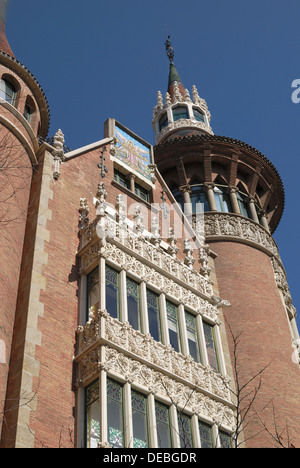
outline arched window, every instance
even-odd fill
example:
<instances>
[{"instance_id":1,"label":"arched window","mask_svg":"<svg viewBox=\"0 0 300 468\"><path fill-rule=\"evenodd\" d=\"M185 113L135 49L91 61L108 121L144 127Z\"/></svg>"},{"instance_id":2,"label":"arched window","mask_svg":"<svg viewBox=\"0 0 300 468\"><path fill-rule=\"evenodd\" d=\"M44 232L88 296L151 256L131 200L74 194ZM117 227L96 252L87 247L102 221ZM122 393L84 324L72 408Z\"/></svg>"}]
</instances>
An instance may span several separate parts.
<instances>
[{"instance_id":1,"label":"arched window","mask_svg":"<svg viewBox=\"0 0 300 468\"><path fill-rule=\"evenodd\" d=\"M16 100L16 89L14 85L6 79L1 78L0 83L0 97L12 105L14 105Z\"/></svg>"},{"instance_id":2,"label":"arched window","mask_svg":"<svg viewBox=\"0 0 300 468\"><path fill-rule=\"evenodd\" d=\"M247 195L237 191L236 195L241 215L246 217L251 218L249 208L249 206L246 200L247 196Z\"/></svg>"},{"instance_id":3,"label":"arched window","mask_svg":"<svg viewBox=\"0 0 300 468\"><path fill-rule=\"evenodd\" d=\"M174 108L173 109L173 120L176 121L182 119L188 119L188 110L186 106L178 106Z\"/></svg>"},{"instance_id":4,"label":"arched window","mask_svg":"<svg viewBox=\"0 0 300 468\"><path fill-rule=\"evenodd\" d=\"M215 186L214 190L214 194L217 210L223 212L232 212L232 208L229 196L227 192L226 187L216 186Z\"/></svg>"},{"instance_id":5,"label":"arched window","mask_svg":"<svg viewBox=\"0 0 300 468\"><path fill-rule=\"evenodd\" d=\"M24 111L23 115L29 124L31 121L32 116L35 111L35 105L31 97L29 95L26 100Z\"/></svg>"},{"instance_id":6,"label":"arched window","mask_svg":"<svg viewBox=\"0 0 300 468\"><path fill-rule=\"evenodd\" d=\"M194 213L205 212L210 210L208 201L206 195L204 191L203 186L199 185L197 186L192 186L191 189L191 194L192 212Z\"/></svg>"},{"instance_id":7,"label":"arched window","mask_svg":"<svg viewBox=\"0 0 300 468\"><path fill-rule=\"evenodd\" d=\"M205 117L203 113L199 110L195 108L193 108L194 117L196 121L202 122L204 123L205 121Z\"/></svg>"},{"instance_id":8,"label":"arched window","mask_svg":"<svg viewBox=\"0 0 300 468\"><path fill-rule=\"evenodd\" d=\"M168 125L168 118L167 113L164 113L162 117L160 118L159 123L159 131L160 131Z\"/></svg>"}]
</instances>

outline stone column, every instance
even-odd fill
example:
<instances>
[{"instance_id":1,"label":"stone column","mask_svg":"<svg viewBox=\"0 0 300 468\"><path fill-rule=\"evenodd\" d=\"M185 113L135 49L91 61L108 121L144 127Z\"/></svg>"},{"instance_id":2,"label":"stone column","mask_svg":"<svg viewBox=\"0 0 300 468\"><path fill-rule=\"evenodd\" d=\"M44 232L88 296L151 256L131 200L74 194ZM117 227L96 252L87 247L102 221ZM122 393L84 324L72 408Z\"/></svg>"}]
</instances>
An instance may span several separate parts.
<instances>
[{"instance_id":1,"label":"stone column","mask_svg":"<svg viewBox=\"0 0 300 468\"><path fill-rule=\"evenodd\" d=\"M233 186L229 186L228 191L232 207L233 211L233 213L238 214L240 214L240 211L238 202L237 198L236 193L238 189L237 188Z\"/></svg>"},{"instance_id":2,"label":"stone column","mask_svg":"<svg viewBox=\"0 0 300 468\"><path fill-rule=\"evenodd\" d=\"M252 220L253 220L258 223L259 223L259 221L256 209L255 203L255 199L253 197L249 196L248 198L247 196L246 202L248 203Z\"/></svg>"},{"instance_id":3,"label":"stone column","mask_svg":"<svg viewBox=\"0 0 300 468\"><path fill-rule=\"evenodd\" d=\"M214 184L210 182L204 184L204 189L206 190L207 194L208 201L209 203L210 211L217 211L217 209L214 194Z\"/></svg>"},{"instance_id":4,"label":"stone column","mask_svg":"<svg viewBox=\"0 0 300 468\"><path fill-rule=\"evenodd\" d=\"M191 200L190 193L191 195L190 185L184 185L186 186L182 186L179 188L183 196L184 202L184 211L185 215L192 215L192 211Z\"/></svg>"},{"instance_id":5,"label":"stone column","mask_svg":"<svg viewBox=\"0 0 300 468\"><path fill-rule=\"evenodd\" d=\"M131 192L135 193L135 182L136 176L134 174L130 174L130 188Z\"/></svg>"},{"instance_id":6,"label":"stone column","mask_svg":"<svg viewBox=\"0 0 300 468\"><path fill-rule=\"evenodd\" d=\"M269 234L270 232L270 231L267 219L266 214L264 210L260 210L259 214L262 226L268 231Z\"/></svg>"}]
</instances>

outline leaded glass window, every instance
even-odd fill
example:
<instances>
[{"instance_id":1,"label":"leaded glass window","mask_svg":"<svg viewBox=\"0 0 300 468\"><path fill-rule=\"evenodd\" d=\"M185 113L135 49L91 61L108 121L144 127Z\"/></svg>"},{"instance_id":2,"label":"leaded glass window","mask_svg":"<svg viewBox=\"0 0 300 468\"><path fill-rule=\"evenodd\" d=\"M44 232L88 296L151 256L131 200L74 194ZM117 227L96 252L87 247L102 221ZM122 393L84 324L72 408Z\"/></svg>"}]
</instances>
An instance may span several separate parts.
<instances>
[{"instance_id":1,"label":"leaded glass window","mask_svg":"<svg viewBox=\"0 0 300 468\"><path fill-rule=\"evenodd\" d=\"M127 277L127 294L128 316L128 321L135 330L141 330L140 317L140 301L139 284L132 280Z\"/></svg>"},{"instance_id":2,"label":"leaded glass window","mask_svg":"<svg viewBox=\"0 0 300 468\"><path fill-rule=\"evenodd\" d=\"M217 210L221 212L232 212L232 209L230 200L229 196L226 192L226 188L217 186L214 189L214 193Z\"/></svg>"},{"instance_id":3,"label":"leaded glass window","mask_svg":"<svg viewBox=\"0 0 300 468\"><path fill-rule=\"evenodd\" d=\"M201 355L199 345L198 335L197 331L196 318L193 314L186 312L185 311L186 324L187 334L189 353L193 358L196 362L200 363L201 361Z\"/></svg>"},{"instance_id":4,"label":"leaded glass window","mask_svg":"<svg viewBox=\"0 0 300 468\"><path fill-rule=\"evenodd\" d=\"M232 448L232 440L231 436L227 433L222 431L219 431L220 444L221 448L229 449Z\"/></svg>"},{"instance_id":5,"label":"leaded glass window","mask_svg":"<svg viewBox=\"0 0 300 468\"><path fill-rule=\"evenodd\" d=\"M124 434L123 411L123 386L113 381L108 379L107 382L107 417L108 437L108 441L110 445L114 448L120 448L124 447Z\"/></svg>"},{"instance_id":6,"label":"leaded glass window","mask_svg":"<svg viewBox=\"0 0 300 468\"><path fill-rule=\"evenodd\" d=\"M213 448L212 427L207 424L201 421L198 422L199 426L200 439L201 443L201 448Z\"/></svg>"},{"instance_id":7,"label":"leaded glass window","mask_svg":"<svg viewBox=\"0 0 300 468\"><path fill-rule=\"evenodd\" d=\"M97 266L87 277L87 309L88 313L87 315L89 314L89 310L92 306L96 305L99 301L99 269ZM89 316L87 316L87 321L88 319L89 321Z\"/></svg>"},{"instance_id":8,"label":"leaded glass window","mask_svg":"<svg viewBox=\"0 0 300 468\"><path fill-rule=\"evenodd\" d=\"M181 412L178 416L178 424L180 440L180 447L183 448L192 448L193 446L192 430L191 425L191 418L188 416L182 413Z\"/></svg>"},{"instance_id":9,"label":"leaded glass window","mask_svg":"<svg viewBox=\"0 0 300 468\"><path fill-rule=\"evenodd\" d=\"M159 296L153 292L147 289L147 301L148 315L149 327L149 331L153 338L157 341L161 341L161 334L160 317L159 300Z\"/></svg>"},{"instance_id":10,"label":"leaded glass window","mask_svg":"<svg viewBox=\"0 0 300 468\"><path fill-rule=\"evenodd\" d=\"M178 318L178 308L172 303L166 300L167 320L168 324L169 338L171 346L175 349L175 351L179 352L181 351L180 340L180 336Z\"/></svg>"},{"instance_id":11,"label":"leaded glass window","mask_svg":"<svg viewBox=\"0 0 300 468\"><path fill-rule=\"evenodd\" d=\"M98 448L98 444L100 440L100 414L99 391L99 381L97 380L86 388L86 442L87 448Z\"/></svg>"},{"instance_id":12,"label":"leaded glass window","mask_svg":"<svg viewBox=\"0 0 300 468\"><path fill-rule=\"evenodd\" d=\"M106 308L109 314L113 317L119 319L119 307L120 309L119 300L119 274L117 271L106 265L105 273L106 277Z\"/></svg>"},{"instance_id":13,"label":"leaded glass window","mask_svg":"<svg viewBox=\"0 0 300 468\"><path fill-rule=\"evenodd\" d=\"M203 326L205 339L206 347L207 351L208 361L211 367L217 372L219 372L219 366L216 348L214 333L214 327L211 325L205 322L203 322Z\"/></svg>"},{"instance_id":14,"label":"leaded glass window","mask_svg":"<svg viewBox=\"0 0 300 468\"><path fill-rule=\"evenodd\" d=\"M158 448L172 448L171 434L170 421L169 408L166 406L156 401L155 404L156 424L157 430Z\"/></svg>"},{"instance_id":15,"label":"leaded glass window","mask_svg":"<svg viewBox=\"0 0 300 468\"><path fill-rule=\"evenodd\" d=\"M133 434L133 448L148 448L148 436L147 413L147 400L144 396L139 393L132 391L132 397L131 395L132 405L132 412Z\"/></svg>"}]
</instances>

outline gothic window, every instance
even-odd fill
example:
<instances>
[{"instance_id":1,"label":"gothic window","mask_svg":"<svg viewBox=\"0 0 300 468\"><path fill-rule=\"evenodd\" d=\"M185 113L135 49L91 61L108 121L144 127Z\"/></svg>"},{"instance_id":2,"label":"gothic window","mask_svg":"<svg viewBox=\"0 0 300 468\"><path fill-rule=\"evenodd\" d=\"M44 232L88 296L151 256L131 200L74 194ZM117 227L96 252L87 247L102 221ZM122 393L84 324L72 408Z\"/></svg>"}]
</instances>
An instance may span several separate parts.
<instances>
[{"instance_id":1,"label":"gothic window","mask_svg":"<svg viewBox=\"0 0 300 468\"><path fill-rule=\"evenodd\" d=\"M89 314L89 310L92 306L96 305L99 301L99 269L98 267L92 271L87 277L87 315ZM87 316L87 320L89 320L89 316Z\"/></svg>"},{"instance_id":2,"label":"gothic window","mask_svg":"<svg viewBox=\"0 0 300 468\"><path fill-rule=\"evenodd\" d=\"M32 96L28 96L26 100L23 116L27 121L29 123L31 122L32 116L35 111L35 106L32 98L30 97Z\"/></svg>"},{"instance_id":3,"label":"gothic window","mask_svg":"<svg viewBox=\"0 0 300 468\"><path fill-rule=\"evenodd\" d=\"M203 186L192 186L191 189L191 195L192 211L194 214L197 213L205 211L205 212L210 210L208 201L206 195L204 191Z\"/></svg>"},{"instance_id":4,"label":"gothic window","mask_svg":"<svg viewBox=\"0 0 300 468\"><path fill-rule=\"evenodd\" d=\"M219 372L219 366L216 348L214 333L214 327L211 325L205 322L203 322L203 326L207 353L209 365L213 368L215 372Z\"/></svg>"},{"instance_id":5,"label":"gothic window","mask_svg":"<svg viewBox=\"0 0 300 468\"><path fill-rule=\"evenodd\" d=\"M86 444L87 448L98 448L98 444L100 440L100 427L99 416L100 412L99 395L99 381L97 380L86 388Z\"/></svg>"},{"instance_id":6,"label":"gothic window","mask_svg":"<svg viewBox=\"0 0 300 468\"><path fill-rule=\"evenodd\" d=\"M205 118L203 113L199 110L195 108L193 108L194 117L196 121L203 122L203 123L205 122Z\"/></svg>"},{"instance_id":7,"label":"gothic window","mask_svg":"<svg viewBox=\"0 0 300 468\"><path fill-rule=\"evenodd\" d=\"M127 283L126 281L127 289L127 299L128 317L128 321L135 330L141 330L140 315L140 295L139 284L127 277Z\"/></svg>"},{"instance_id":8,"label":"gothic window","mask_svg":"<svg viewBox=\"0 0 300 468\"><path fill-rule=\"evenodd\" d=\"M181 352L180 337L178 318L178 308L174 304L169 301L166 301L167 320L168 326L169 335L169 339L171 346L176 350L174 351Z\"/></svg>"},{"instance_id":9,"label":"gothic window","mask_svg":"<svg viewBox=\"0 0 300 468\"><path fill-rule=\"evenodd\" d=\"M192 314L187 312L185 312L186 326L187 331L188 347L189 353L193 358L196 362L201 363L201 356L198 337L196 321L196 317Z\"/></svg>"},{"instance_id":10,"label":"gothic window","mask_svg":"<svg viewBox=\"0 0 300 468\"><path fill-rule=\"evenodd\" d=\"M119 293L119 274L117 271L106 265L105 274L106 278L106 308L109 314L113 317L119 319L120 306Z\"/></svg>"},{"instance_id":11,"label":"gothic window","mask_svg":"<svg viewBox=\"0 0 300 468\"><path fill-rule=\"evenodd\" d=\"M228 212L226 213L232 212L232 209L229 196L226 192L226 188L224 187L219 186L215 186L214 191L215 201L216 203L217 211L224 212Z\"/></svg>"},{"instance_id":12,"label":"gothic window","mask_svg":"<svg viewBox=\"0 0 300 468\"><path fill-rule=\"evenodd\" d=\"M133 435L133 448L148 448L148 434L147 411L147 401L146 397L134 391L131 392L132 411Z\"/></svg>"},{"instance_id":13,"label":"gothic window","mask_svg":"<svg viewBox=\"0 0 300 468\"><path fill-rule=\"evenodd\" d=\"M166 127L167 125L168 127L168 118L167 113L164 113L162 117L160 118L159 123L159 131L163 131L161 130Z\"/></svg>"},{"instance_id":14,"label":"gothic window","mask_svg":"<svg viewBox=\"0 0 300 468\"><path fill-rule=\"evenodd\" d=\"M155 404L155 408L156 422L157 432L158 448L172 448L171 430L170 419L170 413L168 407L156 401Z\"/></svg>"},{"instance_id":15,"label":"gothic window","mask_svg":"<svg viewBox=\"0 0 300 468\"><path fill-rule=\"evenodd\" d=\"M160 315L159 300L159 296L153 292L147 289L147 301L148 315L149 327L149 331L153 338L157 341L161 341L161 332Z\"/></svg>"},{"instance_id":16,"label":"gothic window","mask_svg":"<svg viewBox=\"0 0 300 468\"><path fill-rule=\"evenodd\" d=\"M239 207L241 215L249 218L251 217L250 215L248 203L246 201L247 195L244 194L240 192L237 192L236 194Z\"/></svg>"},{"instance_id":17,"label":"gothic window","mask_svg":"<svg viewBox=\"0 0 300 468\"><path fill-rule=\"evenodd\" d=\"M212 427L207 424L199 420L198 422L200 437L201 444L201 448L213 448L213 442Z\"/></svg>"},{"instance_id":18,"label":"gothic window","mask_svg":"<svg viewBox=\"0 0 300 468\"><path fill-rule=\"evenodd\" d=\"M219 433L220 443L220 447L223 448L228 449L232 448L232 440L231 436L227 433L225 432L220 430Z\"/></svg>"},{"instance_id":19,"label":"gothic window","mask_svg":"<svg viewBox=\"0 0 300 468\"><path fill-rule=\"evenodd\" d=\"M124 447L124 433L123 410L123 386L109 379L107 381L107 415L108 441L110 445L114 448L120 448Z\"/></svg>"},{"instance_id":20,"label":"gothic window","mask_svg":"<svg viewBox=\"0 0 300 468\"><path fill-rule=\"evenodd\" d=\"M174 122L181 119L188 119L188 110L186 106L178 106L174 108L173 109L173 118Z\"/></svg>"},{"instance_id":21,"label":"gothic window","mask_svg":"<svg viewBox=\"0 0 300 468\"><path fill-rule=\"evenodd\" d=\"M17 94L15 86L10 82L6 79L1 78L0 83L0 97L12 105L14 105L16 100L16 94Z\"/></svg>"},{"instance_id":22,"label":"gothic window","mask_svg":"<svg viewBox=\"0 0 300 468\"><path fill-rule=\"evenodd\" d=\"M178 413L178 425L180 441L180 447L183 448L188 449L193 447L192 429L191 422L191 417L188 416L182 413Z\"/></svg>"}]
</instances>

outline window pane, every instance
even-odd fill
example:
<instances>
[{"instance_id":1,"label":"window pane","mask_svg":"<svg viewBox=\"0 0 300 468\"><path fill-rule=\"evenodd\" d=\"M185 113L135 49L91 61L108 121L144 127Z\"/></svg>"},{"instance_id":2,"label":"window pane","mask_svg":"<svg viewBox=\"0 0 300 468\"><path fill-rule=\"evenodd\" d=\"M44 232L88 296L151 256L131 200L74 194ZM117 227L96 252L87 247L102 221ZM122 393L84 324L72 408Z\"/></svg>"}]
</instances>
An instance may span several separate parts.
<instances>
[{"instance_id":1,"label":"window pane","mask_svg":"<svg viewBox=\"0 0 300 468\"><path fill-rule=\"evenodd\" d=\"M187 108L183 106L180 106L173 109L173 120L176 121L180 119L187 119L188 117L188 112Z\"/></svg>"},{"instance_id":2,"label":"window pane","mask_svg":"<svg viewBox=\"0 0 300 468\"><path fill-rule=\"evenodd\" d=\"M149 201L149 193L146 189L141 186L137 184L135 184L135 194L141 198L145 201Z\"/></svg>"},{"instance_id":3,"label":"window pane","mask_svg":"<svg viewBox=\"0 0 300 468\"><path fill-rule=\"evenodd\" d=\"M215 201L217 206L217 210L223 212L231 212L232 210L231 204L229 196L226 192L226 189L222 187L217 187L217 185L214 189Z\"/></svg>"},{"instance_id":4,"label":"window pane","mask_svg":"<svg viewBox=\"0 0 300 468\"><path fill-rule=\"evenodd\" d=\"M199 429L201 444L201 448L213 448L212 432L212 428L208 425L206 424L201 421L199 421Z\"/></svg>"},{"instance_id":5,"label":"window pane","mask_svg":"<svg viewBox=\"0 0 300 468\"><path fill-rule=\"evenodd\" d=\"M111 316L115 318L119 318L119 273L106 265L106 308L108 312Z\"/></svg>"},{"instance_id":6,"label":"window pane","mask_svg":"<svg viewBox=\"0 0 300 468\"><path fill-rule=\"evenodd\" d=\"M196 326L196 317L191 314L186 312L185 315L186 319L187 337L188 339L189 353L193 358L196 362L201 362L201 356L200 352Z\"/></svg>"},{"instance_id":7,"label":"window pane","mask_svg":"<svg viewBox=\"0 0 300 468\"><path fill-rule=\"evenodd\" d=\"M149 331L150 333L156 342L161 340L160 325L159 299L159 296L151 291L147 290L147 301L148 311Z\"/></svg>"},{"instance_id":8,"label":"window pane","mask_svg":"<svg viewBox=\"0 0 300 468\"><path fill-rule=\"evenodd\" d=\"M16 92L14 86L7 81L3 79L0 82L0 96L5 100L11 104L13 105L14 104Z\"/></svg>"},{"instance_id":9,"label":"window pane","mask_svg":"<svg viewBox=\"0 0 300 468\"><path fill-rule=\"evenodd\" d=\"M132 410L133 432L133 444L134 448L148 448L148 438L147 417L146 398L142 395L136 392L132 392Z\"/></svg>"},{"instance_id":10,"label":"window pane","mask_svg":"<svg viewBox=\"0 0 300 468\"><path fill-rule=\"evenodd\" d=\"M158 444L158 448L171 448L172 446L171 438L170 421L169 412L169 408L164 405L160 403L156 402L155 405L156 420L157 432Z\"/></svg>"},{"instance_id":11,"label":"window pane","mask_svg":"<svg viewBox=\"0 0 300 468\"><path fill-rule=\"evenodd\" d=\"M231 436L228 434L222 431L219 431L220 442L221 448L229 449L232 448L231 441Z\"/></svg>"},{"instance_id":12,"label":"window pane","mask_svg":"<svg viewBox=\"0 0 300 468\"><path fill-rule=\"evenodd\" d=\"M178 424L180 440L180 447L183 448L191 448L193 447L193 443L191 425L191 418L186 415L182 413L178 415Z\"/></svg>"},{"instance_id":13,"label":"window pane","mask_svg":"<svg viewBox=\"0 0 300 468\"><path fill-rule=\"evenodd\" d=\"M159 129L160 131L168 125L168 120L167 113L165 113L161 118L159 121Z\"/></svg>"},{"instance_id":14,"label":"window pane","mask_svg":"<svg viewBox=\"0 0 300 468\"><path fill-rule=\"evenodd\" d=\"M203 113L198 110L194 108L193 109L194 117L196 121L205 122L205 119Z\"/></svg>"},{"instance_id":15,"label":"window pane","mask_svg":"<svg viewBox=\"0 0 300 468\"><path fill-rule=\"evenodd\" d=\"M244 196L238 192L236 194L240 211L240 214L243 216L250 218L250 214L248 210L248 205L246 201L245 200L245 196Z\"/></svg>"},{"instance_id":16,"label":"window pane","mask_svg":"<svg viewBox=\"0 0 300 468\"><path fill-rule=\"evenodd\" d=\"M108 440L110 444L113 448L120 448L124 447L124 435L123 412L123 387L119 384L108 379L107 382L107 407L108 429Z\"/></svg>"},{"instance_id":17,"label":"window pane","mask_svg":"<svg viewBox=\"0 0 300 468\"><path fill-rule=\"evenodd\" d=\"M128 316L128 320L132 327L137 330L141 330L140 323L140 305L139 288L139 284L132 280L127 277L127 294Z\"/></svg>"},{"instance_id":18,"label":"window pane","mask_svg":"<svg viewBox=\"0 0 300 468\"><path fill-rule=\"evenodd\" d=\"M86 389L86 405L87 427L86 426L87 439L86 444L87 448L98 448L98 444L100 440L100 416L99 393L99 381L97 381L92 384Z\"/></svg>"},{"instance_id":19,"label":"window pane","mask_svg":"<svg viewBox=\"0 0 300 468\"><path fill-rule=\"evenodd\" d=\"M30 123L31 117L31 110L29 105L27 104L26 103L24 110L24 114L23 114L25 119Z\"/></svg>"},{"instance_id":20,"label":"window pane","mask_svg":"<svg viewBox=\"0 0 300 468\"><path fill-rule=\"evenodd\" d=\"M167 318L168 322L169 338L171 346L176 350L174 351L181 352L180 341L179 327L178 320L178 309L175 305L168 301L166 301Z\"/></svg>"},{"instance_id":21,"label":"window pane","mask_svg":"<svg viewBox=\"0 0 300 468\"><path fill-rule=\"evenodd\" d=\"M198 213L203 212L203 207L205 212L210 210L209 208L209 204L207 199L206 194L203 189L203 187L196 186L191 188L191 200L193 213Z\"/></svg>"},{"instance_id":22,"label":"window pane","mask_svg":"<svg viewBox=\"0 0 300 468\"><path fill-rule=\"evenodd\" d=\"M216 349L214 335L214 331L213 326L205 322L203 322L203 326L208 359L210 366L217 372L219 372L219 367Z\"/></svg>"},{"instance_id":23,"label":"window pane","mask_svg":"<svg viewBox=\"0 0 300 468\"><path fill-rule=\"evenodd\" d=\"M96 305L99 301L99 271L98 267L92 271L87 277L87 320L89 320L89 310L92 306Z\"/></svg>"},{"instance_id":24,"label":"window pane","mask_svg":"<svg viewBox=\"0 0 300 468\"><path fill-rule=\"evenodd\" d=\"M130 185L128 180L124 174L123 174L119 171L115 169L114 172L114 180L124 187L129 188Z\"/></svg>"}]
</instances>

